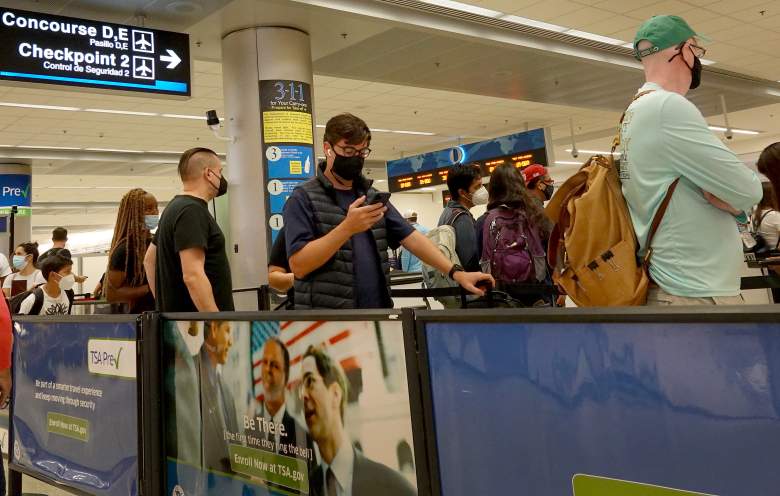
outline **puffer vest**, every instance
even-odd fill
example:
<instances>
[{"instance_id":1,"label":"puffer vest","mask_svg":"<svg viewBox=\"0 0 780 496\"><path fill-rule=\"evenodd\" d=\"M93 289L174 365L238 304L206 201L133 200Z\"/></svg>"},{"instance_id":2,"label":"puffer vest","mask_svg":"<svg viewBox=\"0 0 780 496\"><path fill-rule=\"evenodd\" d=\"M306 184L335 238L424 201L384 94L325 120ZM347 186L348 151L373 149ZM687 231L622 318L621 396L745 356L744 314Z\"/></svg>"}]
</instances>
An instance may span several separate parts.
<instances>
[{"instance_id":1,"label":"puffer vest","mask_svg":"<svg viewBox=\"0 0 780 496\"><path fill-rule=\"evenodd\" d=\"M351 239L344 244L328 262L302 279L296 279L294 285L295 292L294 304L295 310L308 309L348 309L355 308L356 300L355 296L356 286L353 264L353 255L353 244ZM321 174L299 186L307 194L312 206L319 237L327 235L346 218L347 212L339 206L333 185ZM384 288L386 301L390 307L392 303L389 292L389 271L387 231L384 218L371 228L371 230L387 284ZM369 180L355 181L356 190L359 196L374 191Z\"/></svg>"}]
</instances>

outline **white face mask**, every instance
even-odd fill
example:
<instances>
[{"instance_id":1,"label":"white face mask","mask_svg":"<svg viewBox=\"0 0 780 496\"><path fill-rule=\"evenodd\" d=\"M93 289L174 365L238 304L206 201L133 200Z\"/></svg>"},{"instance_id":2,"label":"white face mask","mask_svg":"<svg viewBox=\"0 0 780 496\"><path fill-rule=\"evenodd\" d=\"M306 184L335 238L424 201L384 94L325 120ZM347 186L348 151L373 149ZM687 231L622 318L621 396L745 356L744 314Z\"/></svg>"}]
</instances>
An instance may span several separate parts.
<instances>
[{"instance_id":1,"label":"white face mask","mask_svg":"<svg viewBox=\"0 0 780 496\"><path fill-rule=\"evenodd\" d=\"M59 282L59 286L61 290L66 291L70 290L74 287L75 283L75 274L70 274L66 276L62 276Z\"/></svg>"},{"instance_id":2,"label":"white face mask","mask_svg":"<svg viewBox=\"0 0 780 496\"><path fill-rule=\"evenodd\" d=\"M489 198L489 194L486 188L483 186L476 191L472 194L472 202L475 206L482 205L487 205Z\"/></svg>"}]
</instances>

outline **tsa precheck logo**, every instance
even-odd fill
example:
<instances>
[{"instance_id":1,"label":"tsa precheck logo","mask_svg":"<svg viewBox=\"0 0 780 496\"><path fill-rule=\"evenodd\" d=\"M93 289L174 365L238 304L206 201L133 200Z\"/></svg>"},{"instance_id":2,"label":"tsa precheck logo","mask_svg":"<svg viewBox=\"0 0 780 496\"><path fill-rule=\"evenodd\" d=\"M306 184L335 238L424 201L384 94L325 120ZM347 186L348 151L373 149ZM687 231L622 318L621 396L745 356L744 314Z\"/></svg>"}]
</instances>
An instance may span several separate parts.
<instances>
[{"instance_id":1,"label":"tsa precheck logo","mask_svg":"<svg viewBox=\"0 0 780 496\"><path fill-rule=\"evenodd\" d=\"M88 342L87 359L89 372L98 375L111 376L136 379L136 342L127 340L99 339L90 339Z\"/></svg>"},{"instance_id":2,"label":"tsa precheck logo","mask_svg":"<svg viewBox=\"0 0 780 496\"><path fill-rule=\"evenodd\" d=\"M31 206L31 176L23 174L0 174L0 206L8 207L13 206L27 207Z\"/></svg>"}]
</instances>

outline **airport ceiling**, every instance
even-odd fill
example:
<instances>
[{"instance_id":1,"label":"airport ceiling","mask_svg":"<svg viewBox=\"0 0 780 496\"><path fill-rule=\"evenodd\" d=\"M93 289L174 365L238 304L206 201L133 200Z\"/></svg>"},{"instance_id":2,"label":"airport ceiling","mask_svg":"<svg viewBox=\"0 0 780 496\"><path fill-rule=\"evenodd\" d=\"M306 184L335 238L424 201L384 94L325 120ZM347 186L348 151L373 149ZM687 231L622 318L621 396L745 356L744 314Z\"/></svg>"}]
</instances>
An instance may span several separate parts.
<instances>
[{"instance_id":1,"label":"airport ceiling","mask_svg":"<svg viewBox=\"0 0 780 496\"><path fill-rule=\"evenodd\" d=\"M178 152L193 146L209 146L223 153L226 147L209 132L202 117L207 109L216 109L223 118L220 38L227 32L255 25L289 24L310 32L313 41L315 121L321 126L333 114L348 110L364 117L371 127L387 131L375 133L373 159L385 160L534 127L551 127L558 161L572 161L565 151L570 142L569 122L571 118L580 149L606 147L622 107L641 81L641 72L618 40L629 42L639 22L660 12L680 14L710 39L707 57L716 63L706 69L703 87L691 95L713 125L721 125L720 94L726 95L732 127L763 131L759 136L736 135L733 145L743 152L753 152L780 135L780 65L773 60L780 49L780 1L663 0L466 0L457 8L482 7L481 16L439 7L441 0L155 0L71 0L3 1L4 6L187 32L191 35L193 66L193 96L188 101L26 86L0 86L0 161L4 149L29 150L36 176L45 174L52 183L35 181L33 201L46 203L77 199L88 202L117 201L126 177L170 181L176 170L170 160L141 164L131 158L137 152ZM511 14L613 39L612 44L573 38L563 30L512 29L500 21ZM132 155L125 161L80 160L76 149L121 150ZM63 107L67 109L16 107L8 103ZM25 147L61 147L61 158L56 151ZM65 195L54 186L76 187ZM161 189L162 200L174 192Z\"/></svg>"}]
</instances>

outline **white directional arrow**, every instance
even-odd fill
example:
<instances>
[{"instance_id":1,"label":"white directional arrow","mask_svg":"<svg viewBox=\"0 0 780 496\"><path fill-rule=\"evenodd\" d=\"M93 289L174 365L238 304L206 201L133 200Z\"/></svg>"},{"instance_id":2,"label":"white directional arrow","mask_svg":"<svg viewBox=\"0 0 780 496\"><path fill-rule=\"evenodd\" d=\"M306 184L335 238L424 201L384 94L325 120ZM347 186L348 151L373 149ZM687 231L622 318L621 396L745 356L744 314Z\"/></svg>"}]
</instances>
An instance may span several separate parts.
<instances>
[{"instance_id":1,"label":"white directional arrow","mask_svg":"<svg viewBox=\"0 0 780 496\"><path fill-rule=\"evenodd\" d=\"M181 61L180 57L171 49L166 49L168 55L161 55L160 60L164 62L168 62L167 69L173 69L177 67Z\"/></svg>"}]
</instances>

